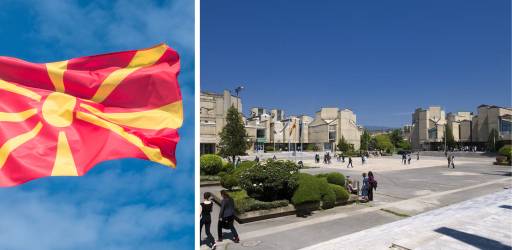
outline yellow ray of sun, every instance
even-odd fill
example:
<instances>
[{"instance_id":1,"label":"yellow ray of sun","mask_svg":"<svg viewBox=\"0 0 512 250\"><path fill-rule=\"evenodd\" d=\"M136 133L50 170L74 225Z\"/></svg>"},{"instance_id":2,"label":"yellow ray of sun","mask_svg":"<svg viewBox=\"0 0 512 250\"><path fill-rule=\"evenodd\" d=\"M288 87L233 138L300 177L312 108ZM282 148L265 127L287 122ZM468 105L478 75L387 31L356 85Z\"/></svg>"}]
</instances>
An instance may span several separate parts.
<instances>
[{"instance_id":1,"label":"yellow ray of sun","mask_svg":"<svg viewBox=\"0 0 512 250\"><path fill-rule=\"evenodd\" d=\"M43 126L41 122L39 122L31 131L21 134L10 139L3 144L0 148L0 170L4 165L10 153L20 146L33 138L38 134L42 127Z\"/></svg>"},{"instance_id":2,"label":"yellow ray of sun","mask_svg":"<svg viewBox=\"0 0 512 250\"><path fill-rule=\"evenodd\" d=\"M65 92L65 88L63 78L65 70L66 72L68 62L67 60L65 61L56 62L50 63L46 63L46 66L48 74L55 88L55 91L64 93Z\"/></svg>"},{"instance_id":3,"label":"yellow ray of sun","mask_svg":"<svg viewBox=\"0 0 512 250\"><path fill-rule=\"evenodd\" d=\"M127 132L121 127L117 125L87 113L80 111L76 113L76 118L95 125L109 130L117 134L122 137L129 142L140 149L146 156L150 161L154 161L167 166L175 167L175 164L167 158L163 157L159 149L146 146L139 137L136 136Z\"/></svg>"},{"instance_id":4,"label":"yellow ray of sun","mask_svg":"<svg viewBox=\"0 0 512 250\"><path fill-rule=\"evenodd\" d=\"M58 140L56 156L54 164L51 175L54 176L76 176L78 175L74 160L65 132L60 131L58 136Z\"/></svg>"},{"instance_id":5,"label":"yellow ray of sun","mask_svg":"<svg viewBox=\"0 0 512 250\"><path fill-rule=\"evenodd\" d=\"M41 96L38 94L28 89L20 87L16 85L5 81L0 79L0 89L20 95L30 98L36 101L40 101L41 100Z\"/></svg>"},{"instance_id":6,"label":"yellow ray of sun","mask_svg":"<svg viewBox=\"0 0 512 250\"><path fill-rule=\"evenodd\" d=\"M168 47L164 44L153 48L142 50L137 51L135 55L132 59L127 67L116 70L111 73L102 83L91 100L99 103L103 102L122 81L130 74L140 68L150 66L156 63L166 51Z\"/></svg>"},{"instance_id":7,"label":"yellow ray of sun","mask_svg":"<svg viewBox=\"0 0 512 250\"><path fill-rule=\"evenodd\" d=\"M25 111L14 113L0 112L0 122L20 122L24 121L29 118L36 114L37 114L37 109L30 109Z\"/></svg>"},{"instance_id":8,"label":"yellow ray of sun","mask_svg":"<svg viewBox=\"0 0 512 250\"><path fill-rule=\"evenodd\" d=\"M182 101L177 101L155 109L137 112L123 113L104 113L97 109L87 104L80 104L80 106L95 115L111 122L118 124L135 128L148 129L152 129L156 130L168 128L176 129L182 126L183 118Z\"/></svg>"}]
</instances>

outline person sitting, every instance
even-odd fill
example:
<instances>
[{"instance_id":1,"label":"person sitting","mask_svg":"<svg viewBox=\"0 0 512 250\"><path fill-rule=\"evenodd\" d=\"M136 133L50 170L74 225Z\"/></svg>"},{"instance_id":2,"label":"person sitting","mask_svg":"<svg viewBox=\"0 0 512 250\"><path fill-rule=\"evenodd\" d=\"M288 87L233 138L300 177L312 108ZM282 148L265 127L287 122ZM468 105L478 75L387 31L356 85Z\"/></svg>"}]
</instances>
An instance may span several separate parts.
<instances>
[{"instance_id":1,"label":"person sitting","mask_svg":"<svg viewBox=\"0 0 512 250\"><path fill-rule=\"evenodd\" d=\"M356 195L358 194L358 190L355 188L354 188L351 180L348 180L347 189L348 190L350 194L356 194Z\"/></svg>"}]
</instances>

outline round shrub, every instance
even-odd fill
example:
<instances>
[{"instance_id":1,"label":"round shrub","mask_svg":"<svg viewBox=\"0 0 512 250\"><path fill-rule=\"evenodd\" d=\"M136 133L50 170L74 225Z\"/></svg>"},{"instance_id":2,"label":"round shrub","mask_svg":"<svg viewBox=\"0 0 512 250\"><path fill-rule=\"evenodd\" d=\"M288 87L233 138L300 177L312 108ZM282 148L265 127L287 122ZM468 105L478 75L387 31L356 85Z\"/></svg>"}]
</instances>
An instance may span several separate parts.
<instances>
[{"instance_id":1,"label":"round shrub","mask_svg":"<svg viewBox=\"0 0 512 250\"><path fill-rule=\"evenodd\" d=\"M332 190L334 191L336 199L336 202L343 202L348 200L349 199L349 195L348 191L344 188L338 185L333 184L329 184Z\"/></svg>"},{"instance_id":2,"label":"round shrub","mask_svg":"<svg viewBox=\"0 0 512 250\"><path fill-rule=\"evenodd\" d=\"M207 175L215 175L221 171L223 165L221 157L213 154L205 154L200 157L200 168L201 172Z\"/></svg>"},{"instance_id":3,"label":"round shrub","mask_svg":"<svg viewBox=\"0 0 512 250\"><path fill-rule=\"evenodd\" d=\"M326 177L327 177L327 182L329 183L338 185L344 187L345 185L345 177L343 174L335 172L331 172L333 173L328 173Z\"/></svg>"},{"instance_id":4,"label":"round shrub","mask_svg":"<svg viewBox=\"0 0 512 250\"><path fill-rule=\"evenodd\" d=\"M335 192L334 191L326 180L321 178L319 179L317 178L318 185L322 203L322 207L323 209L327 209L331 208L335 206L336 198Z\"/></svg>"},{"instance_id":5,"label":"round shrub","mask_svg":"<svg viewBox=\"0 0 512 250\"><path fill-rule=\"evenodd\" d=\"M506 145L502 147L499 150L499 154L508 157L506 158L510 161L512 157L512 145Z\"/></svg>"},{"instance_id":6,"label":"round shrub","mask_svg":"<svg viewBox=\"0 0 512 250\"><path fill-rule=\"evenodd\" d=\"M263 201L271 201L283 199L288 199L292 196L293 192L297 186L299 166L292 161L281 161L267 160L265 162L251 166L241 172L239 178L240 186L245 190L250 197Z\"/></svg>"},{"instance_id":7,"label":"round shrub","mask_svg":"<svg viewBox=\"0 0 512 250\"><path fill-rule=\"evenodd\" d=\"M320 201L321 197L319 190L319 183L316 177L312 175L304 173L300 173L298 180L298 188L294 193L291 199L292 203L296 206L307 203L312 203Z\"/></svg>"},{"instance_id":8,"label":"round shrub","mask_svg":"<svg viewBox=\"0 0 512 250\"><path fill-rule=\"evenodd\" d=\"M222 187L227 188L225 189L231 190L235 187L239 185L239 182L237 178L230 174L224 174L226 175L222 176L220 183Z\"/></svg>"},{"instance_id":9,"label":"round shrub","mask_svg":"<svg viewBox=\"0 0 512 250\"><path fill-rule=\"evenodd\" d=\"M224 172L228 173L232 173L233 172L235 168L234 164L230 162L226 162L222 167L221 171Z\"/></svg>"}]
</instances>

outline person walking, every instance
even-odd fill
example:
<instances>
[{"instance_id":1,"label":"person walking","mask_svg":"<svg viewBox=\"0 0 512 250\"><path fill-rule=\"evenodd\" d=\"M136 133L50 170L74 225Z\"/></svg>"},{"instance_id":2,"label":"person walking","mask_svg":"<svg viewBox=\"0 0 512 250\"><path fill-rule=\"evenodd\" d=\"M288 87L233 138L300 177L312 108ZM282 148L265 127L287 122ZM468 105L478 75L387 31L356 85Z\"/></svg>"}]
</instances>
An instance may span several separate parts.
<instances>
[{"instance_id":1,"label":"person walking","mask_svg":"<svg viewBox=\"0 0 512 250\"><path fill-rule=\"evenodd\" d=\"M363 172L362 175L362 183L361 194L362 198L364 201L368 201L369 184L369 180L366 175L367 174Z\"/></svg>"},{"instance_id":2,"label":"person walking","mask_svg":"<svg viewBox=\"0 0 512 250\"><path fill-rule=\"evenodd\" d=\"M348 169L349 166L353 168L352 160L353 159L349 156L347 167Z\"/></svg>"},{"instance_id":3,"label":"person walking","mask_svg":"<svg viewBox=\"0 0 512 250\"><path fill-rule=\"evenodd\" d=\"M402 153L402 164L404 164L405 166L406 162L406 157L405 153Z\"/></svg>"},{"instance_id":4,"label":"person walking","mask_svg":"<svg viewBox=\"0 0 512 250\"><path fill-rule=\"evenodd\" d=\"M205 228L205 232L207 236L206 241L206 245L207 245L213 249L217 248L216 247L215 241L213 236L210 231L211 221L211 213L213 208L213 204L211 200L210 201L211 196L211 192L205 192L203 195L204 200L200 204L200 236L202 231L203 225ZM201 235L200 238L201 240Z\"/></svg>"},{"instance_id":5,"label":"person walking","mask_svg":"<svg viewBox=\"0 0 512 250\"><path fill-rule=\"evenodd\" d=\"M421 159L420 158L420 154L418 150L417 155L417 160Z\"/></svg>"},{"instance_id":6,"label":"person walking","mask_svg":"<svg viewBox=\"0 0 512 250\"><path fill-rule=\"evenodd\" d=\"M235 243L239 243L239 239L238 234L234 226L234 220L235 214L234 201L229 195L226 190L222 190L221 193L222 198L220 211L219 214L219 220L217 230L218 228L218 242L223 242L223 237L222 230L223 228L230 229L233 235L233 240Z\"/></svg>"},{"instance_id":7,"label":"person walking","mask_svg":"<svg viewBox=\"0 0 512 250\"><path fill-rule=\"evenodd\" d=\"M342 163L345 163L345 156L342 152Z\"/></svg>"},{"instance_id":8,"label":"person walking","mask_svg":"<svg viewBox=\"0 0 512 250\"><path fill-rule=\"evenodd\" d=\"M451 165L452 168L455 168L454 159L454 155L452 154L453 155L449 155L448 158L448 169Z\"/></svg>"},{"instance_id":9,"label":"person walking","mask_svg":"<svg viewBox=\"0 0 512 250\"><path fill-rule=\"evenodd\" d=\"M369 186L368 193L368 199L369 201L373 201L373 190L376 190L377 186L377 182L374 177L373 173L370 170L368 173L368 182Z\"/></svg>"},{"instance_id":10,"label":"person walking","mask_svg":"<svg viewBox=\"0 0 512 250\"><path fill-rule=\"evenodd\" d=\"M277 158L275 154L273 157L274 162L276 159L277 161Z\"/></svg>"},{"instance_id":11,"label":"person walking","mask_svg":"<svg viewBox=\"0 0 512 250\"><path fill-rule=\"evenodd\" d=\"M408 160L407 158L408 164L409 166L411 162L411 154L408 154Z\"/></svg>"}]
</instances>

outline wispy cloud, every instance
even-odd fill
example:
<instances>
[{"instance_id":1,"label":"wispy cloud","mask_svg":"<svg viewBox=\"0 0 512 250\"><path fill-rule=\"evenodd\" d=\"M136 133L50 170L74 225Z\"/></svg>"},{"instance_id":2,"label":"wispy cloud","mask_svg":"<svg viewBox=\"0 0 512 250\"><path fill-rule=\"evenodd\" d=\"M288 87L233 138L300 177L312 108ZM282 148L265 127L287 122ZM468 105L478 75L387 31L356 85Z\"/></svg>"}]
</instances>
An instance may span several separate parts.
<instances>
[{"instance_id":1,"label":"wispy cloud","mask_svg":"<svg viewBox=\"0 0 512 250\"><path fill-rule=\"evenodd\" d=\"M190 188L194 185L181 181L193 178L184 172L176 176L171 176L176 173L161 166L146 166L132 169L108 163L101 166L91 174L84 177L49 178L34 181L19 189L0 189L2 200L0 206L0 242L3 249L164 249L181 248L187 239L193 238L193 235L177 237L169 237L170 234L175 234L181 230L192 231L193 224L182 219L193 219L193 208L186 208L177 204L189 204L194 194L188 194L178 187ZM129 165L132 160L123 160ZM166 247L153 248L157 245Z\"/></svg>"},{"instance_id":2,"label":"wispy cloud","mask_svg":"<svg viewBox=\"0 0 512 250\"><path fill-rule=\"evenodd\" d=\"M193 53L194 47L194 10L193 1L185 0L164 1L160 2L139 0L95 1L68 1L52 0L46 1L26 0L27 7L31 9L34 16L36 25L30 34L34 39L44 42L46 46L54 46L60 48L67 53L76 54L84 51L109 50L113 49L120 50L146 47L164 41L180 51L186 50L187 53Z\"/></svg>"}]
</instances>

